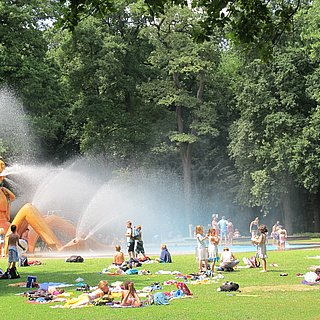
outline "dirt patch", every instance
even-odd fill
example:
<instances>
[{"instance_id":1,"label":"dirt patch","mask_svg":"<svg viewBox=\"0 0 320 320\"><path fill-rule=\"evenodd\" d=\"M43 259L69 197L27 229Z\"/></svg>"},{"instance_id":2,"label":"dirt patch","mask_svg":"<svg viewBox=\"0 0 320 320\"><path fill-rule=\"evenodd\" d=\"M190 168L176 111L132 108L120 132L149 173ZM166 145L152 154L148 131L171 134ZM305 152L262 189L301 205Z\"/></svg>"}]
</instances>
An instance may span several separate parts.
<instances>
[{"instance_id":1,"label":"dirt patch","mask_svg":"<svg viewBox=\"0 0 320 320\"><path fill-rule=\"evenodd\" d=\"M297 284L295 285L288 285L268 286L253 286L241 288L241 292L246 293L252 292L255 291L300 291L319 290L320 286L316 285L311 285Z\"/></svg>"}]
</instances>

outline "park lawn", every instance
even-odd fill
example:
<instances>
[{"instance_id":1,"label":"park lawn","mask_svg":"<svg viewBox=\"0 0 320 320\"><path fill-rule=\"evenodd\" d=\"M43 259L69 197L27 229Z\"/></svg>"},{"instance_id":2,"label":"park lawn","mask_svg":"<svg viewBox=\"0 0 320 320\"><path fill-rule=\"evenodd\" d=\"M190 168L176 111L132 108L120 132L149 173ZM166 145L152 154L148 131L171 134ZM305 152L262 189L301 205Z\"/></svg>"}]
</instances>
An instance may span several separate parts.
<instances>
[{"instance_id":1,"label":"park lawn","mask_svg":"<svg viewBox=\"0 0 320 320\"><path fill-rule=\"evenodd\" d=\"M78 309L55 309L49 307L60 303L42 304L35 304L25 303L26 298L15 294L26 291L26 288L16 287L7 287L9 283L25 282L28 275L37 276L38 282L62 282L76 284L75 280L79 277L83 278L85 283L94 286L101 280L106 280L110 282L132 280L135 284L135 288L140 289L153 283L174 279L175 275L159 275L154 273L160 270L179 271L185 275L197 271L197 266L194 255L173 256L173 264L147 264L142 267L151 271L153 275L110 276L101 273L102 269L106 267L111 263L111 259L103 258L87 259L82 263L68 263L61 259L44 259L42 265L19 268L21 279L0 280L0 316L4 319L110 319L220 319L309 319L320 319L320 308L319 304L320 292L320 285L309 286L300 283L303 278L296 277L297 273L305 274L311 265L320 265L320 259L314 259L306 258L320 255L319 248L310 250L274 251L268 253L268 273L260 273L261 268L256 269L239 268L235 271L230 273L221 273L226 277L217 283L202 285L196 285L188 284L190 291L194 294L194 298L172 300L168 306L153 305L140 308L114 309L106 306L82 308ZM233 295L223 292L217 292L217 288L225 281L232 281L239 284L241 293ZM251 256L253 253L237 253L236 255L241 261L239 266L244 266L241 258ZM162 292L169 292L176 289L174 285L169 286L163 286ZM76 296L81 293L75 291L75 287L65 289ZM6 259L0 258L0 267L6 269ZM278 264L278 267L269 267L271 263ZM281 273L288 273L288 276L280 276Z\"/></svg>"}]
</instances>

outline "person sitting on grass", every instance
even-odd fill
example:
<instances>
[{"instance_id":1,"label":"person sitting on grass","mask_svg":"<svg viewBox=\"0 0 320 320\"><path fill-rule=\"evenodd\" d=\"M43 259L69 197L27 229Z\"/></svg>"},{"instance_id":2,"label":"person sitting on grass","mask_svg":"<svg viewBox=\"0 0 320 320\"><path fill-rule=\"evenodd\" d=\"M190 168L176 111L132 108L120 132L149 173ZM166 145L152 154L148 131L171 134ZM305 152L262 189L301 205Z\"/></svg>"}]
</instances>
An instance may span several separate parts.
<instances>
[{"instance_id":1,"label":"person sitting on grass","mask_svg":"<svg viewBox=\"0 0 320 320\"><path fill-rule=\"evenodd\" d=\"M94 300L98 298L100 298L106 295L110 295L111 293L109 289L109 285L107 281L103 280L98 283L98 288L94 291L89 293L85 293L81 294L78 298L74 298L68 301L67 302L64 306L64 308L75 308L83 306L89 304Z\"/></svg>"},{"instance_id":2,"label":"person sitting on grass","mask_svg":"<svg viewBox=\"0 0 320 320\"><path fill-rule=\"evenodd\" d=\"M160 258L156 258L155 260L160 263L172 263L171 255L168 250L166 245L162 245L161 249L162 249L160 256Z\"/></svg>"},{"instance_id":3,"label":"person sitting on grass","mask_svg":"<svg viewBox=\"0 0 320 320\"><path fill-rule=\"evenodd\" d=\"M229 249L228 247L225 247L222 252L221 257L220 267L225 271L231 271L235 270L233 268L240 262L235 256Z\"/></svg>"},{"instance_id":4,"label":"person sitting on grass","mask_svg":"<svg viewBox=\"0 0 320 320\"><path fill-rule=\"evenodd\" d=\"M128 280L124 282L124 290L122 291L121 306L127 306L138 307L142 305L142 303L140 299L135 290L134 285L131 281Z\"/></svg>"},{"instance_id":5,"label":"person sitting on grass","mask_svg":"<svg viewBox=\"0 0 320 320\"><path fill-rule=\"evenodd\" d=\"M125 253L121 252L121 246L119 245L117 245L115 246L116 252L113 258L113 265L119 267L123 264L125 260L124 258L124 254Z\"/></svg>"}]
</instances>

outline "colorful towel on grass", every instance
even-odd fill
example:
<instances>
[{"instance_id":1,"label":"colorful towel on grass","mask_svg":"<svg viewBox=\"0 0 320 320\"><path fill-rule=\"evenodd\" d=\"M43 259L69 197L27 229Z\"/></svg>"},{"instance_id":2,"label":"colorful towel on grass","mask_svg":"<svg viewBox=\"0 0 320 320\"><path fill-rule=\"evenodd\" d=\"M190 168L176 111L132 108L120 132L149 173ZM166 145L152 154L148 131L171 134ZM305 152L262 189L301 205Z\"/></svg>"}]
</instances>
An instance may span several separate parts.
<instances>
[{"instance_id":1,"label":"colorful towel on grass","mask_svg":"<svg viewBox=\"0 0 320 320\"><path fill-rule=\"evenodd\" d=\"M145 307L145 306L144 302L141 306L122 306L119 304L114 304L109 307L111 308L136 308Z\"/></svg>"},{"instance_id":2,"label":"colorful towel on grass","mask_svg":"<svg viewBox=\"0 0 320 320\"><path fill-rule=\"evenodd\" d=\"M23 301L26 303L41 304L43 304L59 302L62 303L60 302L65 302L68 300L66 299L62 299L62 298L50 300L47 300L39 298L38 299L32 300Z\"/></svg>"},{"instance_id":3,"label":"colorful towel on grass","mask_svg":"<svg viewBox=\"0 0 320 320\"><path fill-rule=\"evenodd\" d=\"M305 280L301 281L302 284L311 285L320 285L320 282L309 282Z\"/></svg>"}]
</instances>

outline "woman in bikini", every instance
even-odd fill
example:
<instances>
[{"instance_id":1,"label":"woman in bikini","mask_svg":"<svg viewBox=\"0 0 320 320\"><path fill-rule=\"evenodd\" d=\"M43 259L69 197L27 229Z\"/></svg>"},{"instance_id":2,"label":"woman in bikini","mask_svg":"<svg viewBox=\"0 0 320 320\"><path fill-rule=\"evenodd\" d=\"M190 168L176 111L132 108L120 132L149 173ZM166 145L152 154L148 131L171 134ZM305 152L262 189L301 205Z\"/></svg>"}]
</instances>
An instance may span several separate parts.
<instances>
[{"instance_id":1,"label":"woman in bikini","mask_svg":"<svg viewBox=\"0 0 320 320\"><path fill-rule=\"evenodd\" d=\"M135 290L134 285L131 281L128 280L124 282L124 290L122 291L121 306L129 306L138 307L142 305L142 303Z\"/></svg>"}]
</instances>

